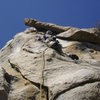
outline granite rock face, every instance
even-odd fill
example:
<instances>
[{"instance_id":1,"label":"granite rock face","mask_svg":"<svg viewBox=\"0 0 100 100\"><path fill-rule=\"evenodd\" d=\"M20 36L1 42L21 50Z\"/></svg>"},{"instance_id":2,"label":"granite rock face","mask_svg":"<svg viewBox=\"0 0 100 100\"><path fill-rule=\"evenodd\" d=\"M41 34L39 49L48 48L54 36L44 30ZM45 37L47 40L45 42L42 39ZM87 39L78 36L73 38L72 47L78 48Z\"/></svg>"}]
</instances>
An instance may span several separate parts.
<instances>
[{"instance_id":1,"label":"granite rock face","mask_svg":"<svg viewBox=\"0 0 100 100\"><path fill-rule=\"evenodd\" d=\"M7 77L9 77L2 67L0 65L0 100L7 100L8 96L9 88L9 83L7 83Z\"/></svg>"},{"instance_id":2,"label":"granite rock face","mask_svg":"<svg viewBox=\"0 0 100 100\"><path fill-rule=\"evenodd\" d=\"M56 25L52 25L48 23L41 22L27 19L25 22L28 25L34 27L26 29L24 32L19 33L11 40L7 43L5 47L1 49L0 54L0 100L53 100L100 100L100 34L96 32L95 28L87 29L81 29L69 27L70 28ZM42 37L46 30L51 30L56 33L58 38L56 39L59 41L62 46L63 55L60 54L55 50L49 47L43 42L42 41L37 39L37 37ZM76 55L80 59L76 60L74 60L68 55L74 55L72 54Z\"/></svg>"},{"instance_id":3,"label":"granite rock face","mask_svg":"<svg viewBox=\"0 0 100 100\"><path fill-rule=\"evenodd\" d=\"M69 30L62 33L57 36L60 36L60 38L65 39L77 41L86 42L94 43L100 45L100 33L99 35L96 31L96 29L90 29L92 30L87 29L89 30L81 29L73 28L69 29Z\"/></svg>"}]
</instances>

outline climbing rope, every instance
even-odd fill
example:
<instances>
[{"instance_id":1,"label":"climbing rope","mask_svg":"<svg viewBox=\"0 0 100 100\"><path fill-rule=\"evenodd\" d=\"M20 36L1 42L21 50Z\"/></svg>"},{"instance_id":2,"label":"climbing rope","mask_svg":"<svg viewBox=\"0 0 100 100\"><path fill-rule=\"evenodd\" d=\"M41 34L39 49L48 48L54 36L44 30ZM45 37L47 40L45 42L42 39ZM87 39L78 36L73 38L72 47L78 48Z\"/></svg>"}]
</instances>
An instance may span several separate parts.
<instances>
[{"instance_id":1,"label":"climbing rope","mask_svg":"<svg viewBox=\"0 0 100 100\"><path fill-rule=\"evenodd\" d=\"M40 100L42 100L42 87L44 83L44 74L45 62L45 53L48 48L46 48L43 52L42 54L43 58L43 65L41 70L40 83Z\"/></svg>"}]
</instances>

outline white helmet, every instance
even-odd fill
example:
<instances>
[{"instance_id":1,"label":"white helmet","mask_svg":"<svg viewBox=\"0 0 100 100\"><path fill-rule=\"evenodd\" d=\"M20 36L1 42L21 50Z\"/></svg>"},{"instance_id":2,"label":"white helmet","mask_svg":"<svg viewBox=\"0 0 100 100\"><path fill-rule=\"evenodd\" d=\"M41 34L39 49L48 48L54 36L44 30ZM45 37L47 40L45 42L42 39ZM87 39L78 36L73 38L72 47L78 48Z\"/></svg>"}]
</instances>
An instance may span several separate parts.
<instances>
[{"instance_id":1,"label":"white helmet","mask_svg":"<svg viewBox=\"0 0 100 100\"><path fill-rule=\"evenodd\" d=\"M53 35L52 32L53 31L48 30L46 33L46 34Z\"/></svg>"}]
</instances>

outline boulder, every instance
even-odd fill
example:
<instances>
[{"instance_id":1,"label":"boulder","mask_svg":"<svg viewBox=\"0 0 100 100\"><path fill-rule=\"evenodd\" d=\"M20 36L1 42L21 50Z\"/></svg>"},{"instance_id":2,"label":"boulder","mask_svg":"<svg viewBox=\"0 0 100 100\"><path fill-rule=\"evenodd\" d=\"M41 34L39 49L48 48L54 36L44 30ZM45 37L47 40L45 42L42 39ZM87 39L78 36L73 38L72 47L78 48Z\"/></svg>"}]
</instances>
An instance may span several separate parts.
<instances>
[{"instance_id":1,"label":"boulder","mask_svg":"<svg viewBox=\"0 0 100 100\"><path fill-rule=\"evenodd\" d=\"M98 33L96 33L95 29L80 29L76 28L72 28L67 31L63 32L58 35L58 38L65 39L63 40L68 40L73 41L71 40L75 41L86 42L93 43L99 45L100 45L100 34Z\"/></svg>"},{"instance_id":2,"label":"boulder","mask_svg":"<svg viewBox=\"0 0 100 100\"><path fill-rule=\"evenodd\" d=\"M9 42L6 45L0 52L0 65L1 79L0 83L2 83L0 89L6 91L4 95L3 100L39 100L42 98L42 100L67 100L65 99L74 100L99 100L100 98L100 49L99 45L95 45L100 43L95 41L89 40L87 40L87 36L91 35L91 39L94 37L97 39L96 35L89 32L84 31L80 29L72 28L65 32L58 35L60 37L64 37L58 39L59 42L62 46L62 54L58 53L57 51L53 49L48 47L43 41L39 40L36 39L37 35L39 37L43 37L44 31L42 31L42 35L38 28L37 31L32 31L28 28L28 35L26 31L18 34ZM5 79L10 88L8 86L8 93L5 89L2 84L5 82L1 81L4 79L3 74L4 76L2 68L5 70L7 76ZM75 55L79 58L73 60L69 55ZM78 39L79 37L82 32L83 39L83 41L81 36L79 41ZM68 38L71 37L71 40L69 41L65 38ZM3 92L1 90L0 95L1 96ZM0 100L2 100L1 97Z\"/></svg>"},{"instance_id":3,"label":"boulder","mask_svg":"<svg viewBox=\"0 0 100 100\"><path fill-rule=\"evenodd\" d=\"M42 22L38 20L30 18L25 18L24 21L25 25L37 28L39 30L45 31L50 30L56 33L57 34L61 32L63 32L71 28L69 27L63 27L55 24Z\"/></svg>"}]
</instances>

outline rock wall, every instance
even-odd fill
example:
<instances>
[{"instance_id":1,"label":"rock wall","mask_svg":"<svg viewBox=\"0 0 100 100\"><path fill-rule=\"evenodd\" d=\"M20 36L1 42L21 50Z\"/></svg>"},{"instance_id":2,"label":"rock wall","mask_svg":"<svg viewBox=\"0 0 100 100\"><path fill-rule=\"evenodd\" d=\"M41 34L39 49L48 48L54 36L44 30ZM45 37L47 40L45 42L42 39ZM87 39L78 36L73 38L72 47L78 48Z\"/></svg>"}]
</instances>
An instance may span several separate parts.
<instances>
[{"instance_id":1,"label":"rock wall","mask_svg":"<svg viewBox=\"0 0 100 100\"><path fill-rule=\"evenodd\" d=\"M1 49L0 54L0 100L100 100L100 35L96 30L95 28L87 29L82 29L70 27L65 27L47 23L42 22L32 19L25 19L25 24L31 26L31 28L27 28L24 32L19 33L11 40L7 43L5 47ZM57 37L57 39L62 46L63 55L62 55L55 50L49 47L43 42L38 40L37 37L42 37L46 30L51 30ZM78 59L76 60L71 58L69 55L77 55Z\"/></svg>"}]
</instances>

